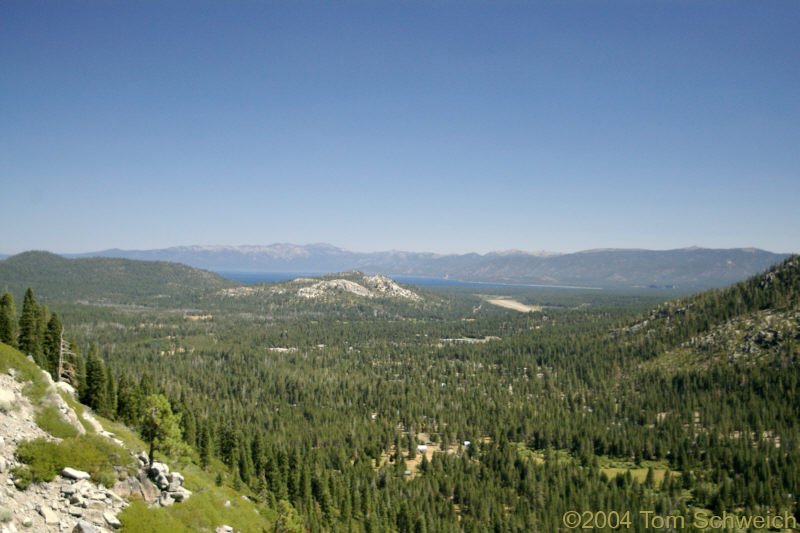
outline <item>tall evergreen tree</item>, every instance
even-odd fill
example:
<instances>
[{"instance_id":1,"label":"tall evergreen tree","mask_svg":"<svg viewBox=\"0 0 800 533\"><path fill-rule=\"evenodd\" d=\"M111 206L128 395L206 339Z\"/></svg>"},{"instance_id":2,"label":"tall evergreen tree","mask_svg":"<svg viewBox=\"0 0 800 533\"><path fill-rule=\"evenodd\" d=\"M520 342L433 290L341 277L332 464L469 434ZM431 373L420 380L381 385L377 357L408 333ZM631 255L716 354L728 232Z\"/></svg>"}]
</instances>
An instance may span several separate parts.
<instances>
[{"instance_id":1,"label":"tall evergreen tree","mask_svg":"<svg viewBox=\"0 0 800 533\"><path fill-rule=\"evenodd\" d=\"M59 381L58 370L58 365L61 347L62 323L57 313L53 313L48 322L45 332L42 349L43 349L44 360L46 364L45 368L51 375L55 381Z\"/></svg>"},{"instance_id":2,"label":"tall evergreen tree","mask_svg":"<svg viewBox=\"0 0 800 533\"><path fill-rule=\"evenodd\" d=\"M137 383L131 381L127 374L123 374L119 380L117 391L117 415L123 422L129 425L135 425L140 421L142 414L142 406L144 398Z\"/></svg>"},{"instance_id":3,"label":"tall evergreen tree","mask_svg":"<svg viewBox=\"0 0 800 533\"><path fill-rule=\"evenodd\" d=\"M74 373L72 384L76 389L79 398L83 398L85 396L86 386L86 363L85 359L80 352L78 345L73 337L70 342L70 347L73 354L72 360Z\"/></svg>"},{"instance_id":4,"label":"tall evergreen tree","mask_svg":"<svg viewBox=\"0 0 800 533\"><path fill-rule=\"evenodd\" d=\"M98 354L96 346L92 344L86 364L86 384L84 397L81 398L81 401L99 413L105 413L107 404L107 393L106 374L103 363Z\"/></svg>"},{"instance_id":5,"label":"tall evergreen tree","mask_svg":"<svg viewBox=\"0 0 800 533\"><path fill-rule=\"evenodd\" d=\"M34 293L32 288L28 288L25 293L21 315L19 321L19 333L18 344L20 351L35 358L38 356L40 349L37 323L39 315L39 306L35 299Z\"/></svg>"},{"instance_id":6,"label":"tall evergreen tree","mask_svg":"<svg viewBox=\"0 0 800 533\"><path fill-rule=\"evenodd\" d=\"M0 298L0 341L11 346L16 346L17 340L17 322L16 311L13 296L9 291Z\"/></svg>"},{"instance_id":7,"label":"tall evergreen tree","mask_svg":"<svg viewBox=\"0 0 800 533\"><path fill-rule=\"evenodd\" d=\"M117 386L111 367L107 364L105 367L106 374L105 378L106 390L106 402L104 416L111 418L116 418L117 409L118 405Z\"/></svg>"},{"instance_id":8,"label":"tall evergreen tree","mask_svg":"<svg viewBox=\"0 0 800 533\"><path fill-rule=\"evenodd\" d=\"M145 400L144 411L141 423L143 437L149 444L151 465L154 460L154 454L157 449L168 456L186 447L181 440L180 421L180 416L173 413L167 398L160 394L149 395Z\"/></svg>"},{"instance_id":9,"label":"tall evergreen tree","mask_svg":"<svg viewBox=\"0 0 800 533\"><path fill-rule=\"evenodd\" d=\"M45 353L45 336L49 319L49 310L45 304L39 303L37 307L36 332L38 347L38 354L33 356L41 368L47 368L49 365L48 357Z\"/></svg>"},{"instance_id":10,"label":"tall evergreen tree","mask_svg":"<svg viewBox=\"0 0 800 533\"><path fill-rule=\"evenodd\" d=\"M207 466L211 453L211 447L212 447L210 430L209 428L210 424L207 422L202 425L200 436L199 447L201 466L204 470Z\"/></svg>"}]
</instances>

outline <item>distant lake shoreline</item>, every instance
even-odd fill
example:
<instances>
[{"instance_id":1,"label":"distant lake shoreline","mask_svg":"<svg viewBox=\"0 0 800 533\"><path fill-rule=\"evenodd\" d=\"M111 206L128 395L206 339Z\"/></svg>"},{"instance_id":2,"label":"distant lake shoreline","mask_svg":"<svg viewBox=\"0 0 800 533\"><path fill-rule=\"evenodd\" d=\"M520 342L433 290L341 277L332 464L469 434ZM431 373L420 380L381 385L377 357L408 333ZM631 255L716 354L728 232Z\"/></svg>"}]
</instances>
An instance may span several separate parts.
<instances>
[{"instance_id":1,"label":"distant lake shoreline","mask_svg":"<svg viewBox=\"0 0 800 533\"><path fill-rule=\"evenodd\" d=\"M473 282L444 278L397 275L388 274L387 276L400 283L422 286L469 287L497 287L530 288L567 289L598 290L602 289L591 287L522 284L492 282ZM262 272L240 271L214 271L219 275L232 280L247 284L266 283L273 283L291 280L300 277L311 277L331 274L327 272Z\"/></svg>"}]
</instances>

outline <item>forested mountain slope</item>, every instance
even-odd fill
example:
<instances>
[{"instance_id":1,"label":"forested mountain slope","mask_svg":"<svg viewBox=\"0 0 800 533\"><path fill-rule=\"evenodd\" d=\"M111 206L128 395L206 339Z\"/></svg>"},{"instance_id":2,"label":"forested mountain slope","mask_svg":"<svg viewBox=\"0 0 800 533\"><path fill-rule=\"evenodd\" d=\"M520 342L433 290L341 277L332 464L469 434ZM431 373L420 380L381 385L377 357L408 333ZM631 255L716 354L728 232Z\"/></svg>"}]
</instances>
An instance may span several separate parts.
<instances>
[{"instance_id":1,"label":"forested mountain slope","mask_svg":"<svg viewBox=\"0 0 800 533\"><path fill-rule=\"evenodd\" d=\"M640 513L652 512L692 522L696 515L731 513L739 517L797 513L800 490L800 356L797 343L798 257L738 284L646 308L640 294L519 289L518 298L541 309L527 314L483 304L483 295L405 288L422 299L356 294L369 289L363 274L352 272L293 282L226 288L196 296L163 299L175 309L144 307L134 309L47 302L61 316L77 358L77 387L98 392L90 396L99 413L138 428L146 396L162 393L180 416L181 437L207 468L220 465L219 484L241 490L270 509L296 510L307 531L548 532L562 530L566 511L614 510L631 513L630 531L650 531ZM50 361L51 342L35 343L36 360ZM45 323L47 311L41 307L30 315ZM301 296L300 290L314 287L314 297Z\"/></svg>"},{"instance_id":2,"label":"forested mountain slope","mask_svg":"<svg viewBox=\"0 0 800 533\"><path fill-rule=\"evenodd\" d=\"M790 256L786 260L763 273L726 288L708 291L665 303L652 311L648 316L627 328L626 332L636 342L649 345L655 353L667 351L660 356L661 363L682 361L686 364L709 363L711 359L727 358L731 360L759 358L767 354L788 354L800 338L800 256Z\"/></svg>"},{"instance_id":3,"label":"forested mountain slope","mask_svg":"<svg viewBox=\"0 0 800 533\"><path fill-rule=\"evenodd\" d=\"M135 303L151 302L160 297L169 296L185 297L192 294L200 294L240 285L216 274L175 263L105 258L68 259L46 252L31 251L22 253L0 261L0 292L9 291L16 295L21 295L27 287L35 287L38 295L46 299L66 302L83 300L94 302Z\"/></svg>"}]
</instances>

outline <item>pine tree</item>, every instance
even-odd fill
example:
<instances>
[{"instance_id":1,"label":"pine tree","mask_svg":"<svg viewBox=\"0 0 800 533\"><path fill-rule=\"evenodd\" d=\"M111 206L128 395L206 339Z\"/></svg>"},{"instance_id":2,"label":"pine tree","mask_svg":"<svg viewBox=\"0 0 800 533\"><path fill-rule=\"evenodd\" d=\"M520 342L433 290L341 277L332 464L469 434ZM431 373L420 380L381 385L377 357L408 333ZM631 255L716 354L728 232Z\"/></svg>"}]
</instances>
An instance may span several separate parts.
<instances>
[{"instance_id":1,"label":"pine tree","mask_svg":"<svg viewBox=\"0 0 800 533\"><path fill-rule=\"evenodd\" d=\"M182 404L181 415L181 428L184 441L192 446L196 446L197 442L197 429L196 418L193 412L184 404Z\"/></svg>"},{"instance_id":2,"label":"pine tree","mask_svg":"<svg viewBox=\"0 0 800 533\"><path fill-rule=\"evenodd\" d=\"M36 323L36 334L38 346L38 356L34 355L38 365L42 368L47 368L48 364L47 356L45 353L44 349L45 336L49 319L49 310L45 304L39 304L37 308L38 312Z\"/></svg>"},{"instance_id":3,"label":"pine tree","mask_svg":"<svg viewBox=\"0 0 800 533\"><path fill-rule=\"evenodd\" d=\"M38 328L37 322L39 314L39 306L35 299L33 289L28 288L25 293L21 315L19 321L19 333L18 344L20 351L35 358L38 356L40 347L39 345Z\"/></svg>"},{"instance_id":4,"label":"pine tree","mask_svg":"<svg viewBox=\"0 0 800 533\"><path fill-rule=\"evenodd\" d=\"M202 425L199 445L201 468L206 469L211 453L211 437L208 421Z\"/></svg>"},{"instance_id":5,"label":"pine tree","mask_svg":"<svg viewBox=\"0 0 800 533\"><path fill-rule=\"evenodd\" d=\"M86 384L84 397L81 398L81 401L97 412L101 413L105 412L107 404L107 393L106 374L102 360L100 359L95 345L93 344L90 349L89 355L86 364Z\"/></svg>"},{"instance_id":6,"label":"pine tree","mask_svg":"<svg viewBox=\"0 0 800 533\"><path fill-rule=\"evenodd\" d=\"M144 412L141 422L142 437L149 443L151 465L154 460L154 454L157 449L168 456L185 451L186 445L181 441L180 422L180 416L173 413L167 398L160 394L149 395L145 400Z\"/></svg>"},{"instance_id":7,"label":"pine tree","mask_svg":"<svg viewBox=\"0 0 800 533\"><path fill-rule=\"evenodd\" d=\"M11 346L16 346L17 340L17 323L16 310L12 293L6 292L0 299L0 341Z\"/></svg>"},{"instance_id":8,"label":"pine tree","mask_svg":"<svg viewBox=\"0 0 800 533\"><path fill-rule=\"evenodd\" d=\"M105 412L104 416L112 419L116 418L118 406L117 384L110 366L106 364L105 368L106 402L104 410Z\"/></svg>"},{"instance_id":9,"label":"pine tree","mask_svg":"<svg viewBox=\"0 0 800 533\"><path fill-rule=\"evenodd\" d=\"M58 370L59 359L61 352L62 323L57 313L53 313L48 322L46 328L42 347L44 358L46 364L45 368L51 375L55 381L59 381Z\"/></svg>"},{"instance_id":10,"label":"pine tree","mask_svg":"<svg viewBox=\"0 0 800 533\"><path fill-rule=\"evenodd\" d=\"M119 380L117 390L117 415L123 422L129 425L133 425L137 424L141 418L144 398L137 383L131 381L127 374L123 374Z\"/></svg>"}]
</instances>

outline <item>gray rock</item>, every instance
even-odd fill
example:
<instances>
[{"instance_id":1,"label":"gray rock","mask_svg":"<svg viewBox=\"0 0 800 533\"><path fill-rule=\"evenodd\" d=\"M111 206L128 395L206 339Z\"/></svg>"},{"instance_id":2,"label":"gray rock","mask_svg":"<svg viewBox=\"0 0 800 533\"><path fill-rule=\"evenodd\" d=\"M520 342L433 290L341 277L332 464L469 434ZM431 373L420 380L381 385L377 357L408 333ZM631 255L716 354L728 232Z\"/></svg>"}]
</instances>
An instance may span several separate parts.
<instances>
[{"instance_id":1,"label":"gray rock","mask_svg":"<svg viewBox=\"0 0 800 533\"><path fill-rule=\"evenodd\" d=\"M81 519L72 531L72 533L98 533L97 528L88 522Z\"/></svg>"},{"instance_id":2,"label":"gray rock","mask_svg":"<svg viewBox=\"0 0 800 533\"><path fill-rule=\"evenodd\" d=\"M118 495L111 491L110 490L107 494L107 495L112 504L117 505L123 505L127 503L124 499L118 496Z\"/></svg>"},{"instance_id":3,"label":"gray rock","mask_svg":"<svg viewBox=\"0 0 800 533\"><path fill-rule=\"evenodd\" d=\"M169 473L169 468L166 464L159 462L154 462L150 468L150 474L156 477L162 474L165 476Z\"/></svg>"},{"instance_id":4,"label":"gray rock","mask_svg":"<svg viewBox=\"0 0 800 533\"><path fill-rule=\"evenodd\" d=\"M40 514L44 519L45 523L49 525L54 525L59 523L58 516L54 510L49 507L45 506L39 506L38 510Z\"/></svg>"},{"instance_id":5,"label":"gray rock","mask_svg":"<svg viewBox=\"0 0 800 533\"><path fill-rule=\"evenodd\" d=\"M156 477L155 482L158 487L163 490L168 488L167 487L169 486L169 482L167 477L163 474L160 474Z\"/></svg>"},{"instance_id":6,"label":"gray rock","mask_svg":"<svg viewBox=\"0 0 800 533\"><path fill-rule=\"evenodd\" d=\"M226 525L220 525L222 526L218 526L215 530L215 533L233 533L234 529L230 526Z\"/></svg>"},{"instance_id":7,"label":"gray rock","mask_svg":"<svg viewBox=\"0 0 800 533\"><path fill-rule=\"evenodd\" d=\"M61 475L66 478L77 480L89 479L91 477L88 473L81 471L68 467L67 467L62 470Z\"/></svg>"},{"instance_id":8,"label":"gray rock","mask_svg":"<svg viewBox=\"0 0 800 533\"><path fill-rule=\"evenodd\" d=\"M145 502L151 503L157 500L160 494L160 491L156 485L146 477L145 473L140 471L135 479L138 483L137 489ZM118 495L123 496L125 495L118 493Z\"/></svg>"},{"instance_id":9,"label":"gray rock","mask_svg":"<svg viewBox=\"0 0 800 533\"><path fill-rule=\"evenodd\" d=\"M170 491L169 494L176 502L182 502L192 496L192 492L187 489L183 487L179 487L176 491Z\"/></svg>"},{"instance_id":10,"label":"gray rock","mask_svg":"<svg viewBox=\"0 0 800 533\"><path fill-rule=\"evenodd\" d=\"M163 507L169 506L173 504L174 503L174 499L167 493L162 493L159 499L159 504Z\"/></svg>"},{"instance_id":11,"label":"gray rock","mask_svg":"<svg viewBox=\"0 0 800 533\"><path fill-rule=\"evenodd\" d=\"M114 529L117 529L121 527L121 523L113 513L107 511L103 513L103 517L105 521L108 525Z\"/></svg>"},{"instance_id":12,"label":"gray rock","mask_svg":"<svg viewBox=\"0 0 800 533\"><path fill-rule=\"evenodd\" d=\"M63 485L61 488L61 493L68 496L74 494L79 491L78 490L78 486L74 484L66 484L68 485Z\"/></svg>"}]
</instances>

